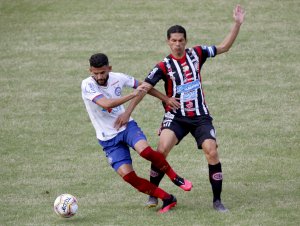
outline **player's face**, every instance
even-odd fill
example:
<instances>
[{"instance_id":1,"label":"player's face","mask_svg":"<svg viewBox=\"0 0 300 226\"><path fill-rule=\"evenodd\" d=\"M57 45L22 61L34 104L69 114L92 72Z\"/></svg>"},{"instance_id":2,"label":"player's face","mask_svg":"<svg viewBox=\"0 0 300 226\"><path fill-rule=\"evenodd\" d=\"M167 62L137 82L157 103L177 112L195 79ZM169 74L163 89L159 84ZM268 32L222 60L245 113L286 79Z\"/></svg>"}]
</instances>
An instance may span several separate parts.
<instances>
[{"instance_id":1,"label":"player's face","mask_svg":"<svg viewBox=\"0 0 300 226\"><path fill-rule=\"evenodd\" d=\"M167 41L168 44L171 50L171 52L174 57L179 58L183 57L185 52L185 47L187 43L186 39L184 38L184 34L182 33L171 33L170 37Z\"/></svg>"},{"instance_id":2,"label":"player's face","mask_svg":"<svg viewBox=\"0 0 300 226\"><path fill-rule=\"evenodd\" d=\"M91 67L90 66L90 71L92 74L92 76L99 85L103 86L107 85L107 81L109 77L109 72L111 71L112 67L110 66L103 66L99 68Z\"/></svg>"}]
</instances>

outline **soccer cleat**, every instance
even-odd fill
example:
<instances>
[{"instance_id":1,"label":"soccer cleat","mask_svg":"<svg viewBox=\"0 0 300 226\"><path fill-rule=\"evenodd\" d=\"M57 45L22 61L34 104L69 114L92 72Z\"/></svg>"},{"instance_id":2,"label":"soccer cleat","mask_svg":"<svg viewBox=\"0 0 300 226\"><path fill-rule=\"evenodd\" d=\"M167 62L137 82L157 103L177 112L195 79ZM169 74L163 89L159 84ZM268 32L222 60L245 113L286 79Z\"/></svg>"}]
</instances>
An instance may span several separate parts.
<instances>
[{"instance_id":1,"label":"soccer cleat","mask_svg":"<svg viewBox=\"0 0 300 226\"><path fill-rule=\"evenodd\" d=\"M224 206L220 200L215 200L217 201L213 202L213 207L216 211L220 212L224 212L222 213L227 212L230 211Z\"/></svg>"},{"instance_id":2,"label":"soccer cleat","mask_svg":"<svg viewBox=\"0 0 300 226\"><path fill-rule=\"evenodd\" d=\"M167 212L172 208L176 206L177 202L177 200L175 196L171 195L172 196L168 199L164 199L163 202L163 204L162 208L157 212L159 213L163 213Z\"/></svg>"},{"instance_id":3,"label":"soccer cleat","mask_svg":"<svg viewBox=\"0 0 300 226\"><path fill-rule=\"evenodd\" d=\"M173 181L174 184L178 186L185 191L189 191L191 190L193 185L192 186L192 182L178 176L176 176L176 177Z\"/></svg>"},{"instance_id":4,"label":"soccer cleat","mask_svg":"<svg viewBox=\"0 0 300 226\"><path fill-rule=\"evenodd\" d=\"M156 207L158 204L158 199L156 197L150 196L149 197L149 198L146 204L147 207L149 208Z\"/></svg>"}]
</instances>

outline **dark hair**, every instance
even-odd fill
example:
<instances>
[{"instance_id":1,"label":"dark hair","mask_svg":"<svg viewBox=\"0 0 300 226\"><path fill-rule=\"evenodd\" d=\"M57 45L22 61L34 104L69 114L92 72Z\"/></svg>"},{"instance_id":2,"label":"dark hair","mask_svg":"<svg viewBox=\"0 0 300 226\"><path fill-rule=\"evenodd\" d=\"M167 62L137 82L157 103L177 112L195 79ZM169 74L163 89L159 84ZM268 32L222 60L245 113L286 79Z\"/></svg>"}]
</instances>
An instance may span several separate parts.
<instances>
[{"instance_id":1,"label":"dark hair","mask_svg":"<svg viewBox=\"0 0 300 226\"><path fill-rule=\"evenodd\" d=\"M184 34L184 38L186 39L186 32L185 28L179 25L173 25L175 26L171 26L167 31L167 39L170 39L171 34L174 33L180 33Z\"/></svg>"},{"instance_id":2,"label":"dark hair","mask_svg":"<svg viewBox=\"0 0 300 226\"><path fill-rule=\"evenodd\" d=\"M92 67L99 68L103 66L108 66L109 64L108 58L105 54L101 53L97 53L93 55L92 55L89 60L90 66Z\"/></svg>"}]
</instances>

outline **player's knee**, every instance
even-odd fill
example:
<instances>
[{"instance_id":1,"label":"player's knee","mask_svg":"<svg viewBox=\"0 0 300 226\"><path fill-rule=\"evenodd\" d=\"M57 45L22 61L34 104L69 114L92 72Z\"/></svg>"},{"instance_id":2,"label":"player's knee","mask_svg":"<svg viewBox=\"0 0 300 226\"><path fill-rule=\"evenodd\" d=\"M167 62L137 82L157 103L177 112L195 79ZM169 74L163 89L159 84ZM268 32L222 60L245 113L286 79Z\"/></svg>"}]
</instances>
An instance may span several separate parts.
<instances>
[{"instance_id":1,"label":"player's knee","mask_svg":"<svg viewBox=\"0 0 300 226\"><path fill-rule=\"evenodd\" d=\"M218 152L216 146L217 145L215 145L211 144L213 145L206 145L203 149L207 157L209 162L217 162L219 161L219 157Z\"/></svg>"},{"instance_id":2,"label":"player's knee","mask_svg":"<svg viewBox=\"0 0 300 226\"><path fill-rule=\"evenodd\" d=\"M217 149L211 149L208 154L210 159L213 160L218 160L219 158L218 154Z\"/></svg>"},{"instance_id":3,"label":"player's knee","mask_svg":"<svg viewBox=\"0 0 300 226\"><path fill-rule=\"evenodd\" d=\"M158 150L157 148L157 152L161 153L165 158L167 157L171 149L167 146L165 145L159 145Z\"/></svg>"}]
</instances>

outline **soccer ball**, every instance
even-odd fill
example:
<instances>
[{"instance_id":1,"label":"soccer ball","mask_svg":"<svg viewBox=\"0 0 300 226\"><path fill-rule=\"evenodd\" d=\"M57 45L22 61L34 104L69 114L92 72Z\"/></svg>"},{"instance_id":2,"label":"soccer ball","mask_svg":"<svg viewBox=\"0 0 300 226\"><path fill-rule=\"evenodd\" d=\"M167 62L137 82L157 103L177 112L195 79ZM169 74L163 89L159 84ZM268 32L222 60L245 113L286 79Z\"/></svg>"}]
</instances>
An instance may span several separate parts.
<instances>
[{"instance_id":1,"label":"soccer ball","mask_svg":"<svg viewBox=\"0 0 300 226\"><path fill-rule=\"evenodd\" d=\"M77 211L78 207L77 198L70 194L61 194L55 199L54 204L54 210L56 214L60 216L65 218L69 218L75 215Z\"/></svg>"}]
</instances>

